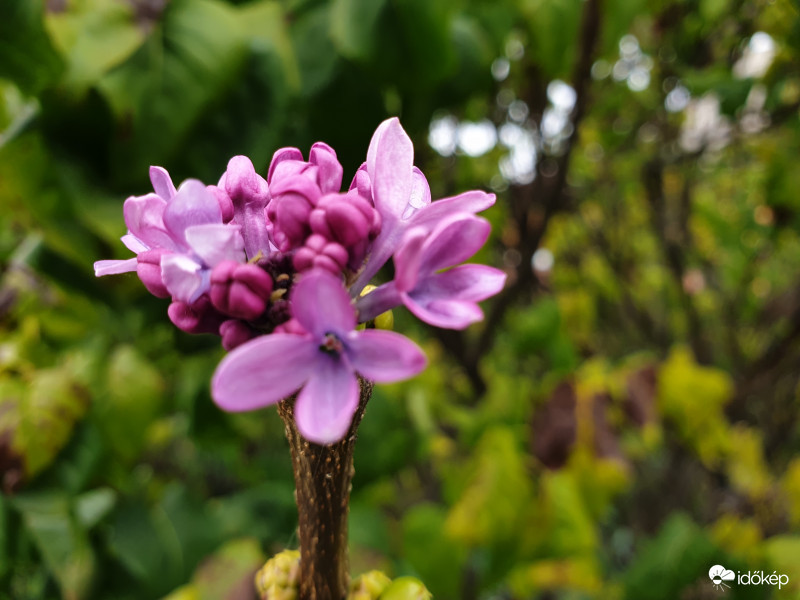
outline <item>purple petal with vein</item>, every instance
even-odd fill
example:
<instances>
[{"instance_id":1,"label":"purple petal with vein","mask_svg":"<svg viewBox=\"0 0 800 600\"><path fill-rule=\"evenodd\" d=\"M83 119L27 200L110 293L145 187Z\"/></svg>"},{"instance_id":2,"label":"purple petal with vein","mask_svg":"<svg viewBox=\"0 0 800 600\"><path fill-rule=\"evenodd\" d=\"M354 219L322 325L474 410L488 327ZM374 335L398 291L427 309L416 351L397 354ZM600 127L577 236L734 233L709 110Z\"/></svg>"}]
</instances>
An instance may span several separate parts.
<instances>
[{"instance_id":1,"label":"purple petal with vein","mask_svg":"<svg viewBox=\"0 0 800 600\"><path fill-rule=\"evenodd\" d=\"M303 276L301 280L295 285L291 295L292 307L292 316L309 332L316 338L322 338L328 333L335 333L340 337L353 330L356 324L355 310L341 280L328 272L320 269L316 269Z\"/></svg>"},{"instance_id":2,"label":"purple petal with vein","mask_svg":"<svg viewBox=\"0 0 800 600\"><path fill-rule=\"evenodd\" d=\"M137 269L137 258L133 258L124 260L102 260L94 262L94 270L97 277L114 274L119 274L138 270Z\"/></svg>"},{"instance_id":3,"label":"purple petal with vein","mask_svg":"<svg viewBox=\"0 0 800 600\"><path fill-rule=\"evenodd\" d=\"M329 444L338 441L346 434L358 405L359 397L359 384L356 376L340 357L333 357L320 354L314 362L311 376L297 398L294 410L294 414L298 429L303 436L310 441L320 444Z\"/></svg>"},{"instance_id":4,"label":"purple petal with vein","mask_svg":"<svg viewBox=\"0 0 800 600\"><path fill-rule=\"evenodd\" d=\"M190 257L179 254L168 254L161 257L161 270L163 283L174 299L183 302L192 303L209 288L209 273L200 264Z\"/></svg>"},{"instance_id":5,"label":"purple petal with vein","mask_svg":"<svg viewBox=\"0 0 800 600\"><path fill-rule=\"evenodd\" d=\"M125 202L123 208L124 219L130 233L150 248L158 247L173 250L178 248L164 225L163 216L168 203L157 194L148 194L140 197L129 197Z\"/></svg>"},{"instance_id":6,"label":"purple petal with vein","mask_svg":"<svg viewBox=\"0 0 800 600\"><path fill-rule=\"evenodd\" d=\"M186 229L185 234L188 245L203 262L209 267L213 267L225 260L235 261L241 263L245 262L244 244L238 226L218 224L193 225Z\"/></svg>"},{"instance_id":7,"label":"purple petal with vein","mask_svg":"<svg viewBox=\"0 0 800 600\"><path fill-rule=\"evenodd\" d=\"M382 383L394 382L412 377L424 370L427 365L427 359L419 346L404 336L396 332L376 330L365 330L351 333L346 342L347 355L354 369L366 378Z\"/></svg>"},{"instance_id":8,"label":"purple petal with vein","mask_svg":"<svg viewBox=\"0 0 800 600\"><path fill-rule=\"evenodd\" d=\"M463 329L474 323L483 319L483 313L479 306L473 302L457 300L430 298L423 298L419 301L409 295L405 298L405 305L413 314L426 323L442 328L455 329Z\"/></svg>"},{"instance_id":9,"label":"purple petal with vein","mask_svg":"<svg viewBox=\"0 0 800 600\"><path fill-rule=\"evenodd\" d=\"M179 188L176 194L167 205L163 215L164 224L175 240L186 244L185 234L186 228L196 225L215 223L222 223L222 215L220 206L217 200L207 189L203 183L197 180L186 180ZM135 231L130 231L136 235Z\"/></svg>"},{"instance_id":10,"label":"purple petal with vein","mask_svg":"<svg viewBox=\"0 0 800 600\"><path fill-rule=\"evenodd\" d=\"M212 380L212 396L216 404L225 410L234 412L251 410L274 404L293 393L304 384L315 368L315 359L319 353L316 343L303 336L276 333L271 335L257 338L238 347L225 357L217 368Z\"/></svg>"},{"instance_id":11,"label":"purple petal with vein","mask_svg":"<svg viewBox=\"0 0 800 600\"><path fill-rule=\"evenodd\" d=\"M151 166L149 172L150 179L156 194L165 200L170 200L176 193L176 189L167 170L161 167L155 166Z\"/></svg>"}]
</instances>

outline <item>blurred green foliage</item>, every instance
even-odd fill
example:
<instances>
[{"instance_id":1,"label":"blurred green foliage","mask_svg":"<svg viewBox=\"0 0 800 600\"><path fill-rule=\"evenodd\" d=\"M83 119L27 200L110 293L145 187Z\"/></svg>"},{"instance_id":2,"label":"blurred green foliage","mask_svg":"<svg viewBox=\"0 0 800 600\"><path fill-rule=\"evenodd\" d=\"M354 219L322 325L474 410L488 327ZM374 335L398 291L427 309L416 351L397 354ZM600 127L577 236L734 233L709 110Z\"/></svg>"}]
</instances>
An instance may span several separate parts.
<instances>
[{"instance_id":1,"label":"blurred green foliage","mask_svg":"<svg viewBox=\"0 0 800 600\"><path fill-rule=\"evenodd\" d=\"M215 182L232 154L248 154L263 174L276 148L323 140L334 146L349 174L363 161L370 135L382 118L397 113L415 141L417 159L438 198L476 187L496 190L499 203L487 213L495 233L480 259L509 271L509 289L486 305L487 322L464 333L434 332L396 310L396 327L423 343L432 366L416 380L377 388L359 435L351 513L351 559L353 575L373 569L420 577L437 598L696 599L716 597L707 574L711 566L789 574L787 588L731 585L730 598L800 598L800 195L800 35L800 14L790 0L496 0L3 0L0 11L0 599L253 598L252 575L265 557L296 544L292 472L280 422L274 411L222 414L209 399L208 380L222 354L217 338L185 336L167 322L166 303L149 296L134 275L94 280L93 260L124 257L122 200L147 190L147 166L159 163L175 176ZM483 120L499 136L479 151L468 143L465 126ZM434 139L435 125L451 122L450 140Z\"/></svg>"}]
</instances>

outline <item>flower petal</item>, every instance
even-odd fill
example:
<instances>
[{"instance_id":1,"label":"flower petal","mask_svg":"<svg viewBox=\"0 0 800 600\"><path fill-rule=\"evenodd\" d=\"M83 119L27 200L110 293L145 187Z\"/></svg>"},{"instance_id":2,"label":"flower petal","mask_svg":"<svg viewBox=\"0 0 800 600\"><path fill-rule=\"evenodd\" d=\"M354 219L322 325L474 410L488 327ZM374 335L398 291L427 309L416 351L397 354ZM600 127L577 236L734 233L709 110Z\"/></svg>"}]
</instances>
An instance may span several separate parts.
<instances>
[{"instance_id":1,"label":"flower petal","mask_svg":"<svg viewBox=\"0 0 800 600\"><path fill-rule=\"evenodd\" d=\"M271 183L273 180L273 174L277 166L284 161L296 161L303 162L303 157L302 153L298 148L292 147L285 147L277 150L273 155L268 172L267 180Z\"/></svg>"},{"instance_id":2,"label":"flower petal","mask_svg":"<svg viewBox=\"0 0 800 600\"><path fill-rule=\"evenodd\" d=\"M130 233L151 248L163 248L173 250L177 249L175 242L165 228L163 217L167 204L165 200L156 194L149 194L138 197L129 197L125 202L123 207L124 219Z\"/></svg>"},{"instance_id":3,"label":"flower petal","mask_svg":"<svg viewBox=\"0 0 800 600\"><path fill-rule=\"evenodd\" d=\"M151 166L149 172L150 179L156 194L160 197L167 201L171 199L176 193L176 189L167 170L161 167L155 166Z\"/></svg>"},{"instance_id":4,"label":"flower petal","mask_svg":"<svg viewBox=\"0 0 800 600\"><path fill-rule=\"evenodd\" d=\"M492 206L495 202L496 198L494 194L484 192L480 190L472 190L453 197L442 199L432 202L414 214L411 218L411 226L424 226L431 229L444 219L456 213L466 212L474 214L482 211Z\"/></svg>"},{"instance_id":5,"label":"flower petal","mask_svg":"<svg viewBox=\"0 0 800 600\"><path fill-rule=\"evenodd\" d=\"M503 289L507 276L505 272L488 266L475 264L468 264L455 267L440 273L435 273L420 281L411 294L415 301L425 303L436 300L456 300L476 302L491 297Z\"/></svg>"},{"instance_id":6,"label":"flower petal","mask_svg":"<svg viewBox=\"0 0 800 600\"><path fill-rule=\"evenodd\" d=\"M238 226L218 224L193 225L186 229L185 235L189 246L203 261L209 267L213 267L223 261L228 260L240 263L245 262L244 243Z\"/></svg>"},{"instance_id":7,"label":"flower petal","mask_svg":"<svg viewBox=\"0 0 800 600\"><path fill-rule=\"evenodd\" d=\"M346 353L354 369L366 378L382 383L394 382L412 377L424 370L427 365L427 359L419 346L401 334L392 331L372 330L350 332L346 342Z\"/></svg>"},{"instance_id":8,"label":"flower petal","mask_svg":"<svg viewBox=\"0 0 800 600\"><path fill-rule=\"evenodd\" d=\"M292 316L308 331L318 340L330 332L342 336L353 330L356 324L355 310L341 280L328 272L321 269L317 269L305 275L294 287L291 294L292 308Z\"/></svg>"},{"instance_id":9,"label":"flower petal","mask_svg":"<svg viewBox=\"0 0 800 600\"><path fill-rule=\"evenodd\" d=\"M412 185L411 194L409 198L409 203L402 216L402 220L407 220L420 210L431 203L432 195L427 180L421 170L417 167L413 167L412 172Z\"/></svg>"},{"instance_id":10,"label":"flower petal","mask_svg":"<svg viewBox=\"0 0 800 600\"><path fill-rule=\"evenodd\" d=\"M343 168L337 158L335 151L328 145L322 142L316 142L311 147L309 154L309 162L319 167L318 176L319 187L323 193L338 193L341 189L343 174Z\"/></svg>"},{"instance_id":11,"label":"flower petal","mask_svg":"<svg viewBox=\"0 0 800 600\"><path fill-rule=\"evenodd\" d=\"M129 233L120 238L123 243L128 249L137 254L149 250L149 247L140 240L133 235Z\"/></svg>"},{"instance_id":12,"label":"flower petal","mask_svg":"<svg viewBox=\"0 0 800 600\"><path fill-rule=\"evenodd\" d=\"M304 336L275 333L268 336L262 336L241 345L226 356L218 366L212 379L212 396L216 404L224 410L234 412L251 410L274 404L295 392L308 378L314 368L314 358L320 354L316 344Z\"/></svg>"},{"instance_id":13,"label":"flower petal","mask_svg":"<svg viewBox=\"0 0 800 600\"><path fill-rule=\"evenodd\" d=\"M209 288L209 271L203 269L201 265L191 258L180 254L169 254L161 256L161 272L163 283L174 299L183 302L192 303Z\"/></svg>"},{"instance_id":14,"label":"flower petal","mask_svg":"<svg viewBox=\"0 0 800 600\"><path fill-rule=\"evenodd\" d=\"M423 258L423 249L428 239L427 233L421 229L413 229L405 235L401 244L394 255L395 275L394 281L398 290L403 292L410 291L417 283L421 265Z\"/></svg>"},{"instance_id":15,"label":"flower petal","mask_svg":"<svg viewBox=\"0 0 800 600\"><path fill-rule=\"evenodd\" d=\"M401 299L394 280L380 286L366 294L359 297L356 301L356 308L358 312L358 322L362 323L373 319L379 315L403 303Z\"/></svg>"},{"instance_id":16,"label":"flower petal","mask_svg":"<svg viewBox=\"0 0 800 600\"><path fill-rule=\"evenodd\" d=\"M126 260L101 260L94 263L95 276L99 277L107 275L118 274L129 272L137 270L137 259L136 257Z\"/></svg>"},{"instance_id":17,"label":"flower petal","mask_svg":"<svg viewBox=\"0 0 800 600\"><path fill-rule=\"evenodd\" d=\"M346 435L359 402L359 386L357 378L345 362L340 358L319 354L313 365L313 373L297 398L294 410L294 414L298 430L309 441L320 444L330 444L339 441Z\"/></svg>"},{"instance_id":18,"label":"flower petal","mask_svg":"<svg viewBox=\"0 0 800 600\"><path fill-rule=\"evenodd\" d=\"M474 323L483 319L483 312L477 304L471 301L435 299L426 297L417 298L412 294L404 294L404 303L409 310L422 321L437 327L451 329L463 329Z\"/></svg>"},{"instance_id":19,"label":"flower petal","mask_svg":"<svg viewBox=\"0 0 800 600\"><path fill-rule=\"evenodd\" d=\"M391 118L386 125L382 124L383 129L376 143L370 145L367 160L375 207L384 219L384 223L392 219L400 219L408 206L411 197L413 180L413 144L396 117ZM377 130L373 142L378 134Z\"/></svg>"},{"instance_id":20,"label":"flower petal","mask_svg":"<svg viewBox=\"0 0 800 600\"><path fill-rule=\"evenodd\" d=\"M175 240L185 243L185 232L187 228L194 225L214 223L222 223L222 215L220 205L214 196L209 192L204 184L197 180L187 180L181 185L176 194L167 205L163 215L164 224Z\"/></svg>"},{"instance_id":21,"label":"flower petal","mask_svg":"<svg viewBox=\"0 0 800 600\"><path fill-rule=\"evenodd\" d=\"M460 264L471 257L484 245L491 231L491 226L487 220L467 213L460 213L443 220L430 234L421 250L422 259L418 269L421 274L433 273L438 270Z\"/></svg>"}]
</instances>

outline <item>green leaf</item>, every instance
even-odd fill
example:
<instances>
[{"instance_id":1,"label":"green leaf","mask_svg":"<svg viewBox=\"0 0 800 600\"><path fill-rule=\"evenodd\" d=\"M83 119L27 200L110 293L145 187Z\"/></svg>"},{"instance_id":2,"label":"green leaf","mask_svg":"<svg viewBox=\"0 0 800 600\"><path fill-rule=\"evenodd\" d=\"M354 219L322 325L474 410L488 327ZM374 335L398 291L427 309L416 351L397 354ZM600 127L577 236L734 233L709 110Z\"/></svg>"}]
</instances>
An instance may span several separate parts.
<instances>
[{"instance_id":1,"label":"green leaf","mask_svg":"<svg viewBox=\"0 0 800 600\"><path fill-rule=\"evenodd\" d=\"M204 560L193 576L193 580L198 593L199 600L217 600L223 598L233 598L236 591L248 586L253 586L253 575L257 568L263 564L265 558L256 539L248 538L243 538L230 541L224 545L212 555Z\"/></svg>"},{"instance_id":2,"label":"green leaf","mask_svg":"<svg viewBox=\"0 0 800 600\"><path fill-rule=\"evenodd\" d=\"M675 422L683 438L695 447L701 459L705 464L713 466L720 461L727 451L731 442L728 423L723 413L723 407L732 397L734 386L730 375L721 370L697 365L690 351L686 348L679 347L672 350L667 360L663 365L658 378L658 404L665 416Z\"/></svg>"},{"instance_id":3,"label":"green leaf","mask_svg":"<svg viewBox=\"0 0 800 600\"><path fill-rule=\"evenodd\" d=\"M132 5L110 0L78 0L69 3L66 10L48 15L46 24L61 52L67 58L67 67L63 82L76 94L82 94L105 73L128 58L142 43L145 36L142 28L136 23Z\"/></svg>"},{"instance_id":4,"label":"green leaf","mask_svg":"<svg viewBox=\"0 0 800 600\"><path fill-rule=\"evenodd\" d=\"M300 74L295 53L287 24L287 15L283 4L276 0L264 0L256 2L252 2L240 7L237 17L244 34L248 37L251 48L258 50L262 48L269 48L275 50L280 57L289 86L292 91L299 91L300 85Z\"/></svg>"},{"instance_id":5,"label":"green leaf","mask_svg":"<svg viewBox=\"0 0 800 600\"><path fill-rule=\"evenodd\" d=\"M558 303L554 298L548 297L540 300L527 310L514 316L511 329L512 338L516 351L521 354L527 354L539 351L551 343L554 338L558 336L561 323Z\"/></svg>"},{"instance_id":6,"label":"green leaf","mask_svg":"<svg viewBox=\"0 0 800 600\"><path fill-rule=\"evenodd\" d=\"M707 573L709 568L723 559L703 531L684 514L674 514L663 526L655 538L649 541L638 554L636 559L624 577L625 598L632 600L671 600L682 596L681 591L696 580L704 578L707 583ZM652 583L659 582L658 586Z\"/></svg>"},{"instance_id":7,"label":"green leaf","mask_svg":"<svg viewBox=\"0 0 800 600\"><path fill-rule=\"evenodd\" d=\"M165 385L160 373L131 346L120 346L114 350L109 358L107 375L108 399L97 406L97 412L102 424L102 430L114 452L125 461L132 461L137 457L145 441L145 431L157 415L162 403Z\"/></svg>"},{"instance_id":8,"label":"green leaf","mask_svg":"<svg viewBox=\"0 0 800 600\"><path fill-rule=\"evenodd\" d=\"M96 566L95 556L88 539L86 531L73 516L68 498L60 493L50 492L44 493L18 495L13 501L13 505L22 515L24 524L34 541L46 564L57 580L64 600L81 600L89 597L90 587Z\"/></svg>"},{"instance_id":9,"label":"green leaf","mask_svg":"<svg viewBox=\"0 0 800 600\"><path fill-rule=\"evenodd\" d=\"M332 39L336 47L343 56L356 60L366 61L371 58L375 47L377 30L376 26L387 0L333 0L331 7L330 27Z\"/></svg>"},{"instance_id":10,"label":"green leaf","mask_svg":"<svg viewBox=\"0 0 800 600\"><path fill-rule=\"evenodd\" d=\"M530 46L527 50L532 56L532 60L539 64L548 78L567 77L574 61L576 45L574 41L577 37L582 6L581 0L528 0L523 2L522 9L530 25L531 37Z\"/></svg>"},{"instance_id":11,"label":"green leaf","mask_svg":"<svg viewBox=\"0 0 800 600\"><path fill-rule=\"evenodd\" d=\"M496 427L487 431L480 440L468 484L461 497L450 512L445 523L445 529L450 536L469 546L480 546L495 542L516 539L522 515L532 493L530 480L525 463L525 456L519 447L512 431L504 427Z\"/></svg>"},{"instance_id":12,"label":"green leaf","mask_svg":"<svg viewBox=\"0 0 800 600\"><path fill-rule=\"evenodd\" d=\"M35 476L51 463L70 438L75 425L84 415L88 407L88 397L84 389L74 382L67 367L36 370L31 376L28 384L7 376L0 381L0 439L9 446L12 455L17 456L24 467L24 476L29 479Z\"/></svg>"},{"instance_id":13,"label":"green leaf","mask_svg":"<svg viewBox=\"0 0 800 600\"><path fill-rule=\"evenodd\" d=\"M105 487L92 490L81 495L76 498L75 512L78 519L84 529L89 530L99 523L102 519L108 515L115 505L117 498L117 494L113 489Z\"/></svg>"},{"instance_id":14,"label":"green leaf","mask_svg":"<svg viewBox=\"0 0 800 600\"><path fill-rule=\"evenodd\" d=\"M43 8L44 2L28 0L4 0L0 6L0 77L10 78L24 91L33 96L55 81L64 67L63 61L54 48L43 24Z\"/></svg>"},{"instance_id":15,"label":"green leaf","mask_svg":"<svg viewBox=\"0 0 800 600\"><path fill-rule=\"evenodd\" d=\"M138 180L150 164L167 164L173 160L192 129L203 126L200 118L236 81L245 57L245 42L233 8L217 0L176 0L168 4L161 24L132 57L102 79L98 86L111 106L119 127L119 137L114 158L114 166L121 181Z\"/></svg>"},{"instance_id":16,"label":"green leaf","mask_svg":"<svg viewBox=\"0 0 800 600\"><path fill-rule=\"evenodd\" d=\"M304 12L298 16L290 31L292 40L300 71L303 95L312 96L326 86L335 75L339 59L338 55L331 39L330 30L330 14L331 8L327 5L322 5Z\"/></svg>"},{"instance_id":17,"label":"green leaf","mask_svg":"<svg viewBox=\"0 0 800 600\"><path fill-rule=\"evenodd\" d=\"M431 588L436 597L449 598L456 598L460 592L461 575L467 556L467 550L464 545L449 539L441 534L441 525L446 517L445 508L428 503L415 506L404 515L403 522L403 555L419 573L421 577Z\"/></svg>"}]
</instances>

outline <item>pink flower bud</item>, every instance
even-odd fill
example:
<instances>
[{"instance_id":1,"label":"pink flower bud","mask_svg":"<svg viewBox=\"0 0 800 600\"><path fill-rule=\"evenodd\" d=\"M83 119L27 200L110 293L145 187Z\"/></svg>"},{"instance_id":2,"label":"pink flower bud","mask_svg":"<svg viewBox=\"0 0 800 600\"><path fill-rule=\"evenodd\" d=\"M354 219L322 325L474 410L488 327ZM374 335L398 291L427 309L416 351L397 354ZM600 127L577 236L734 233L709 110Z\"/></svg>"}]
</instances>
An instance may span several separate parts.
<instances>
[{"instance_id":1,"label":"pink flower bud","mask_svg":"<svg viewBox=\"0 0 800 600\"><path fill-rule=\"evenodd\" d=\"M360 196L355 189L346 194L328 194L319 199L316 207L309 216L309 223L312 231L344 247L348 253L348 266L356 271L365 257L369 242L375 239L380 231L381 221L379 214L373 207L369 201Z\"/></svg>"},{"instance_id":2,"label":"pink flower bud","mask_svg":"<svg viewBox=\"0 0 800 600\"><path fill-rule=\"evenodd\" d=\"M210 298L215 308L228 315L245 320L253 320L262 314L266 309L273 286L272 278L262 269L255 264L240 264L233 261L223 261L214 268L211 275Z\"/></svg>"},{"instance_id":3,"label":"pink flower bud","mask_svg":"<svg viewBox=\"0 0 800 600\"><path fill-rule=\"evenodd\" d=\"M218 334L220 325L226 318L213 307L208 297L203 295L192 304L178 301L172 302L168 309L168 316L175 326L184 331L191 334L210 333Z\"/></svg>"},{"instance_id":4,"label":"pink flower bud","mask_svg":"<svg viewBox=\"0 0 800 600\"><path fill-rule=\"evenodd\" d=\"M308 333L305 329L296 319L292 318L274 328L274 333L287 333L301 335Z\"/></svg>"},{"instance_id":5,"label":"pink flower bud","mask_svg":"<svg viewBox=\"0 0 800 600\"><path fill-rule=\"evenodd\" d=\"M341 274L348 262L348 252L340 243L328 241L324 236L317 234L312 234L306 241L304 246L295 253L293 260L293 264L298 271L304 271L316 267L322 268L336 275Z\"/></svg>"},{"instance_id":6,"label":"pink flower bud","mask_svg":"<svg viewBox=\"0 0 800 600\"><path fill-rule=\"evenodd\" d=\"M227 351L231 351L242 344L248 341L256 336L256 332L243 321L232 319L223 322L219 328L219 333L222 338L222 346Z\"/></svg>"},{"instance_id":7,"label":"pink flower bud","mask_svg":"<svg viewBox=\"0 0 800 600\"><path fill-rule=\"evenodd\" d=\"M252 162L246 156L235 156L229 161L224 178L224 188L232 201L234 206L238 207L253 203L264 207L269 199L269 189L266 181L256 173Z\"/></svg>"},{"instance_id":8,"label":"pink flower bud","mask_svg":"<svg viewBox=\"0 0 800 600\"><path fill-rule=\"evenodd\" d=\"M207 188L216 199L219 204L222 215L222 223L229 223L233 218L235 213L233 203L228 193L222 188L212 185L207 186Z\"/></svg>"},{"instance_id":9,"label":"pink flower bud","mask_svg":"<svg viewBox=\"0 0 800 600\"><path fill-rule=\"evenodd\" d=\"M284 252L300 247L311 232L308 220L311 212L322 194L317 184L311 179L302 174L292 177L279 179L273 183L273 197L267 208L267 216L273 227L273 238L277 247Z\"/></svg>"},{"instance_id":10,"label":"pink flower bud","mask_svg":"<svg viewBox=\"0 0 800 600\"><path fill-rule=\"evenodd\" d=\"M162 298L170 297L170 294L163 282L160 263L162 254L171 253L161 248L156 248L140 252L137 256L137 273L140 279L150 293L157 297Z\"/></svg>"}]
</instances>

